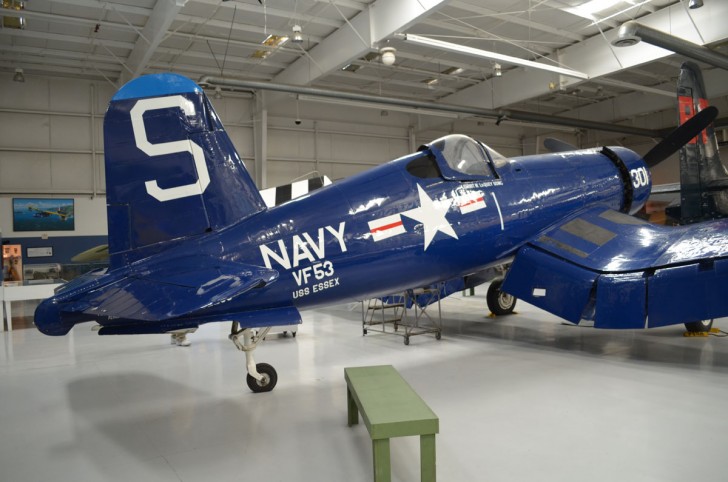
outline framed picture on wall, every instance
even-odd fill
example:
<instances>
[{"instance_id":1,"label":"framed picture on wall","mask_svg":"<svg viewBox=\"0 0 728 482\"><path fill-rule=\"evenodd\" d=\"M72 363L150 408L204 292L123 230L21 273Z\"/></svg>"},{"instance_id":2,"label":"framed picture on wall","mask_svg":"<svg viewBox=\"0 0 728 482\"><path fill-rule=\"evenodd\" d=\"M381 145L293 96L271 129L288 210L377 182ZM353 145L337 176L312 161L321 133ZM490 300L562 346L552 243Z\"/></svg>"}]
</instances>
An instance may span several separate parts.
<instances>
[{"instance_id":1,"label":"framed picture on wall","mask_svg":"<svg viewBox=\"0 0 728 482\"><path fill-rule=\"evenodd\" d=\"M74 199L23 198L13 198L13 231L71 231L75 230L74 207Z\"/></svg>"}]
</instances>

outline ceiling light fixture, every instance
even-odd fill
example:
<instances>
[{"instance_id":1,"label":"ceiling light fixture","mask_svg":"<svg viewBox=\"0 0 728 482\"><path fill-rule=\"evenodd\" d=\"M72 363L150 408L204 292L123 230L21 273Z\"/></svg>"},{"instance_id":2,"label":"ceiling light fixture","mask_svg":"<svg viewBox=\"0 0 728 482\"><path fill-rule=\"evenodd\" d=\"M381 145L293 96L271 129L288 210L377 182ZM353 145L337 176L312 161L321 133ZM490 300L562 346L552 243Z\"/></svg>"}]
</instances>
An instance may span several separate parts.
<instances>
[{"instance_id":1,"label":"ceiling light fixture","mask_svg":"<svg viewBox=\"0 0 728 482\"><path fill-rule=\"evenodd\" d=\"M270 34L261 44L271 48L271 50L263 50L263 49L255 51L250 57L254 58L266 59L274 50L280 47L284 44L289 40L289 36L284 36L274 35Z\"/></svg>"},{"instance_id":2,"label":"ceiling light fixture","mask_svg":"<svg viewBox=\"0 0 728 482\"><path fill-rule=\"evenodd\" d=\"M218 85L215 89L214 99L222 99L221 87L219 86Z\"/></svg>"},{"instance_id":3,"label":"ceiling light fixture","mask_svg":"<svg viewBox=\"0 0 728 482\"><path fill-rule=\"evenodd\" d=\"M396 58L395 56L396 50L394 47L384 47L379 50L381 63L388 66L394 65Z\"/></svg>"},{"instance_id":4,"label":"ceiling light fixture","mask_svg":"<svg viewBox=\"0 0 728 482\"><path fill-rule=\"evenodd\" d=\"M697 9L703 6L703 0L689 0L688 4L688 8L691 9Z\"/></svg>"},{"instance_id":5,"label":"ceiling light fixture","mask_svg":"<svg viewBox=\"0 0 728 482\"><path fill-rule=\"evenodd\" d=\"M302 27L297 24L292 27L292 43L299 44L303 43L302 31Z\"/></svg>"},{"instance_id":6,"label":"ceiling light fixture","mask_svg":"<svg viewBox=\"0 0 728 482\"><path fill-rule=\"evenodd\" d=\"M427 85L429 89L434 89L439 83L439 79L435 78L429 78L421 81Z\"/></svg>"},{"instance_id":7,"label":"ceiling light fixture","mask_svg":"<svg viewBox=\"0 0 728 482\"><path fill-rule=\"evenodd\" d=\"M422 45L433 47L466 55L489 59L500 62L534 68L548 71L571 77L587 80L589 77L586 73L542 63L532 61L488 51L457 44L442 41L411 34L398 34L397 37L401 39Z\"/></svg>"},{"instance_id":8,"label":"ceiling light fixture","mask_svg":"<svg viewBox=\"0 0 728 482\"><path fill-rule=\"evenodd\" d=\"M496 62L495 62L493 66L493 73L495 77L501 77L502 75L502 68L500 64Z\"/></svg>"},{"instance_id":9,"label":"ceiling light fixture","mask_svg":"<svg viewBox=\"0 0 728 482\"><path fill-rule=\"evenodd\" d=\"M24 74L22 68L15 68L15 73L13 77L13 81L18 82L25 82Z\"/></svg>"}]
</instances>

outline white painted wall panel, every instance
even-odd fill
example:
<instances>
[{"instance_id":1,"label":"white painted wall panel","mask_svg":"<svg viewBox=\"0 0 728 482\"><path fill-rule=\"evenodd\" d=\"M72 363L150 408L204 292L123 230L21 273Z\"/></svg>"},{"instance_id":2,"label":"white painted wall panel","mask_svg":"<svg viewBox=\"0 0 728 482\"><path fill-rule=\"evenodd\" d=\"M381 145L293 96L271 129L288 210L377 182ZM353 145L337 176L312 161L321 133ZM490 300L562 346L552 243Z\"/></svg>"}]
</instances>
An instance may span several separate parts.
<instances>
[{"instance_id":1,"label":"white painted wall panel","mask_svg":"<svg viewBox=\"0 0 728 482\"><path fill-rule=\"evenodd\" d=\"M59 78L49 83L49 88L50 92L48 109L52 111L70 112L77 113L90 113L91 95L88 83L70 79Z\"/></svg>"},{"instance_id":2,"label":"white painted wall panel","mask_svg":"<svg viewBox=\"0 0 728 482\"><path fill-rule=\"evenodd\" d=\"M311 172L316 168L313 162L297 162L275 161L269 160L268 165L268 184L271 186L276 186L290 183L295 179L305 175Z\"/></svg>"},{"instance_id":3,"label":"white painted wall panel","mask_svg":"<svg viewBox=\"0 0 728 482\"><path fill-rule=\"evenodd\" d=\"M0 146L5 147L17 148L46 149L50 147L50 122L48 116L44 115L30 114L8 113L0 112Z\"/></svg>"},{"instance_id":4,"label":"white painted wall panel","mask_svg":"<svg viewBox=\"0 0 728 482\"><path fill-rule=\"evenodd\" d=\"M289 159L314 159L315 155L313 132L304 132L292 130L282 130L274 128L269 128L268 133L268 156L272 159L282 158Z\"/></svg>"},{"instance_id":5,"label":"white painted wall panel","mask_svg":"<svg viewBox=\"0 0 728 482\"><path fill-rule=\"evenodd\" d=\"M0 190L7 192L48 192L51 187L50 154L46 153L22 152L4 152L0 164Z\"/></svg>"},{"instance_id":6,"label":"white painted wall panel","mask_svg":"<svg viewBox=\"0 0 728 482\"><path fill-rule=\"evenodd\" d=\"M13 73L8 73L0 78L0 107L8 109L16 109L47 110L49 103L49 94L48 83L53 80L47 78L25 75L26 81L22 83L12 81Z\"/></svg>"},{"instance_id":7,"label":"white painted wall panel","mask_svg":"<svg viewBox=\"0 0 728 482\"><path fill-rule=\"evenodd\" d=\"M69 154L53 153L50 161L52 190L60 192L80 192L89 189L93 182L93 174L92 169L91 156L87 154Z\"/></svg>"},{"instance_id":8,"label":"white painted wall panel","mask_svg":"<svg viewBox=\"0 0 728 482\"><path fill-rule=\"evenodd\" d=\"M69 149L91 151L91 117L49 116L49 122L50 126L49 130L50 138L50 145L52 149Z\"/></svg>"}]
</instances>

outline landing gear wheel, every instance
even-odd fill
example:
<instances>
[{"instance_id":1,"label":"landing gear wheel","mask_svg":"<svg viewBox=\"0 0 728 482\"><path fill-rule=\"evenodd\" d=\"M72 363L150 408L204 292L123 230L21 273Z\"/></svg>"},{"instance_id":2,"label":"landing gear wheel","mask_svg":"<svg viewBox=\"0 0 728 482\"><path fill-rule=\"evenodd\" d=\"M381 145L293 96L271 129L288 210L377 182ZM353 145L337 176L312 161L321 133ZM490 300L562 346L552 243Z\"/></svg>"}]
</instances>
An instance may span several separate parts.
<instances>
[{"instance_id":1,"label":"landing gear wheel","mask_svg":"<svg viewBox=\"0 0 728 482\"><path fill-rule=\"evenodd\" d=\"M269 392L274 388L277 382L277 372L271 365L264 363L258 363L256 366L257 371L263 377L262 380L256 380L252 375L248 374L246 379L248 387L254 392L257 393Z\"/></svg>"},{"instance_id":2,"label":"landing gear wheel","mask_svg":"<svg viewBox=\"0 0 728 482\"><path fill-rule=\"evenodd\" d=\"M404 339L404 343L405 345L409 345L410 341L409 336L405 336Z\"/></svg>"},{"instance_id":3,"label":"landing gear wheel","mask_svg":"<svg viewBox=\"0 0 728 482\"><path fill-rule=\"evenodd\" d=\"M435 336L436 340L440 340L442 335L441 336L441 332L437 331Z\"/></svg>"},{"instance_id":4,"label":"landing gear wheel","mask_svg":"<svg viewBox=\"0 0 728 482\"><path fill-rule=\"evenodd\" d=\"M500 289L503 283L503 279L497 279L492 281L488 289L486 300L487 300L487 306L494 315L500 316L510 314L513 312L516 304L517 298L504 292Z\"/></svg>"},{"instance_id":5,"label":"landing gear wheel","mask_svg":"<svg viewBox=\"0 0 728 482\"><path fill-rule=\"evenodd\" d=\"M713 319L705 320L694 322L685 323L685 327L688 333L701 333L710 332L713 323Z\"/></svg>"}]
</instances>

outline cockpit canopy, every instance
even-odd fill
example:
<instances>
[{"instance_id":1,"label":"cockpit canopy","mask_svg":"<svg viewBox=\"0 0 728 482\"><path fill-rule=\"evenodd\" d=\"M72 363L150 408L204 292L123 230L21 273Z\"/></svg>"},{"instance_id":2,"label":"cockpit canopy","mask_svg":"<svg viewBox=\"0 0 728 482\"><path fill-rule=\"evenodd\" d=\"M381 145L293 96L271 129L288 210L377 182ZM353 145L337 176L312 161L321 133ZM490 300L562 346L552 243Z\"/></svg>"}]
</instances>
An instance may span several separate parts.
<instances>
[{"instance_id":1,"label":"cockpit canopy","mask_svg":"<svg viewBox=\"0 0 728 482\"><path fill-rule=\"evenodd\" d=\"M507 161L505 157L474 139L465 135L453 134L435 140L428 146L436 156L442 174L445 179L456 180L470 180L488 178L499 178L495 168L505 165Z\"/></svg>"}]
</instances>

